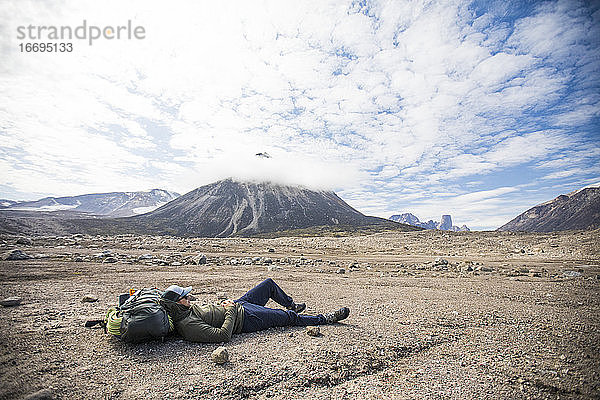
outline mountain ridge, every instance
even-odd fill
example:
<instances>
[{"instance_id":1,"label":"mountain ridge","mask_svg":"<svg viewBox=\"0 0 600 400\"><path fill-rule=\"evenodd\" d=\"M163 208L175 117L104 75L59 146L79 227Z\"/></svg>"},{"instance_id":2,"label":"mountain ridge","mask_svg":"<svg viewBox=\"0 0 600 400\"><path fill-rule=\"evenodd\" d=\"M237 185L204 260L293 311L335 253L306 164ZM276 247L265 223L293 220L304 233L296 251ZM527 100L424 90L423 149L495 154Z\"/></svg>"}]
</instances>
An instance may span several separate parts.
<instances>
[{"instance_id":1,"label":"mountain ridge","mask_svg":"<svg viewBox=\"0 0 600 400\"><path fill-rule=\"evenodd\" d=\"M513 231L546 232L582 229L595 229L600 228L600 187L587 187L566 194L562 194L551 200L539 204L527 210L499 228L498 231Z\"/></svg>"},{"instance_id":2,"label":"mountain ridge","mask_svg":"<svg viewBox=\"0 0 600 400\"><path fill-rule=\"evenodd\" d=\"M4 207L2 209L6 210L40 212L45 211L51 212L58 211L69 211L82 212L113 217L126 217L145 213L153 210L161 206L178 197L178 193L168 191L161 189L152 189L147 191L127 192L114 192L85 194L81 195L56 197L50 196L38 200L15 202Z\"/></svg>"}]
</instances>

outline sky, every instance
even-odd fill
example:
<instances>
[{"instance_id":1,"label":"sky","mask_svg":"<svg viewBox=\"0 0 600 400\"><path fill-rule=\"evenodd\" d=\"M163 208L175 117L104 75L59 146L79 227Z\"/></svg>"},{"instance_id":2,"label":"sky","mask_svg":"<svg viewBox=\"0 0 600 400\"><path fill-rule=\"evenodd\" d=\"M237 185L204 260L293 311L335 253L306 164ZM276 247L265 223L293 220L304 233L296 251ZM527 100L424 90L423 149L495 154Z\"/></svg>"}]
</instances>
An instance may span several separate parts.
<instances>
[{"instance_id":1,"label":"sky","mask_svg":"<svg viewBox=\"0 0 600 400\"><path fill-rule=\"evenodd\" d=\"M159 188L184 193L219 179L262 180L333 191L364 214L385 217L409 211L424 221L451 213L454 223L478 230L494 230L532 206L580 188L600 184L600 3L591 1L322 1L70 1L2 0L0 10L0 198L18 200L114 191L133 191ZM36 37L36 26L80 27L85 19L87 27L142 26L144 38L96 39L62 38ZM42 42L72 45L72 52L21 52L21 45ZM20 37L18 27L34 26L34 37ZM271 158L254 156L265 151Z\"/></svg>"}]
</instances>

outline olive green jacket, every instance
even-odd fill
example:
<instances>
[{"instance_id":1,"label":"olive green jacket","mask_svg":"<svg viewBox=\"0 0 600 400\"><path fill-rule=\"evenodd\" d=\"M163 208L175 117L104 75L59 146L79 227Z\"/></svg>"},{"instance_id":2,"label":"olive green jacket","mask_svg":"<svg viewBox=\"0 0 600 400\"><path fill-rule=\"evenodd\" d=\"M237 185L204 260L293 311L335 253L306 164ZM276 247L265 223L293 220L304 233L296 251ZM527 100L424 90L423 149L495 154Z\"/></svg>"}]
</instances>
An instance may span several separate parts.
<instances>
[{"instance_id":1,"label":"olive green jacket","mask_svg":"<svg viewBox=\"0 0 600 400\"><path fill-rule=\"evenodd\" d=\"M172 318L177 331L184 339L195 342L206 342L211 343L226 342L230 340L233 333L240 333L242 329L244 310L240 303L233 306L226 307L215 305L197 305L195 304L190 307L168 300L162 299L161 303Z\"/></svg>"}]
</instances>

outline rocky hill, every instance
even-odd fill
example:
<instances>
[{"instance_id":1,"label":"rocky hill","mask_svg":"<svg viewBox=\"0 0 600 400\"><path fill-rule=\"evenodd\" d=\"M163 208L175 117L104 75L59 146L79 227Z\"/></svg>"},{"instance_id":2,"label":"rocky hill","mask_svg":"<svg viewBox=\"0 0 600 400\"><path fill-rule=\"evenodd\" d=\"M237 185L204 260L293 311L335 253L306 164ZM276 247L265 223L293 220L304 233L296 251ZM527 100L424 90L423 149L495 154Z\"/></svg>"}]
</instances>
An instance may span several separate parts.
<instances>
[{"instance_id":1,"label":"rocky hill","mask_svg":"<svg viewBox=\"0 0 600 400\"><path fill-rule=\"evenodd\" d=\"M150 213L140 216L129 218L136 225L145 226L154 231L163 231L183 236L225 237L235 235L251 235L263 233L293 230L321 226L337 226L360 227L371 225L389 226L396 229L415 230L411 227L379 218L366 216L353 208L331 191L315 191L296 186L287 186L271 183L238 182L231 179L227 179L215 183L200 187L186 194Z\"/></svg>"},{"instance_id":2,"label":"rocky hill","mask_svg":"<svg viewBox=\"0 0 600 400\"><path fill-rule=\"evenodd\" d=\"M451 215L442 215L440 222L430 220L426 222L421 222L418 217L411 213L404 213L397 215L392 215L389 219L397 222L419 227L426 229L434 229L459 232L464 231L471 231L466 225L459 227L453 225Z\"/></svg>"},{"instance_id":3,"label":"rocky hill","mask_svg":"<svg viewBox=\"0 0 600 400\"><path fill-rule=\"evenodd\" d=\"M14 202L10 205L7 200L3 208L7 210L30 211L36 212L49 211L73 211L113 217L123 217L141 214L151 211L161 206L178 197L180 194L160 189L154 189L149 191L127 192L119 192L88 194L76 196L58 197L47 197L36 201Z\"/></svg>"},{"instance_id":4,"label":"rocky hill","mask_svg":"<svg viewBox=\"0 0 600 400\"><path fill-rule=\"evenodd\" d=\"M595 229L600 228L600 187L591 187L575 191L565 195L561 195L550 201L538 205L526 211L498 229L502 231L514 231L545 232L580 229Z\"/></svg>"}]
</instances>

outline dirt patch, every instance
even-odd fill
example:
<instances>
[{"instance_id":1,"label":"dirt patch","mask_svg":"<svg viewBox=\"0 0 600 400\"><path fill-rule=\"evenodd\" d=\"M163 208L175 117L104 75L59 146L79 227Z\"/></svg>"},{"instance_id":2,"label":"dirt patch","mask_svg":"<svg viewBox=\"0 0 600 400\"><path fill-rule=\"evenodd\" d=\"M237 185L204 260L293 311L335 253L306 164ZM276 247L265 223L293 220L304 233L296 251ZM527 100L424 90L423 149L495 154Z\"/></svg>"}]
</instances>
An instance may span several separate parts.
<instances>
[{"instance_id":1,"label":"dirt patch","mask_svg":"<svg viewBox=\"0 0 600 400\"><path fill-rule=\"evenodd\" d=\"M15 399L47 387L59 398L201 398L210 399L271 398L276 399L335 398L598 398L600 394L600 356L596 350L600 339L600 268L597 231L542 234L411 232L345 238L203 239L127 236L106 237L76 236L33 238L33 246L16 246L16 237L1 237L2 253L17 248L35 257L29 260L0 262L0 297L21 296L21 306L0 309L3 328L0 334L0 398ZM116 302L117 294L131 287L165 287L173 283L192 285L200 302L216 302L221 291L234 299L268 276L276 280L291 296L308 304L306 313L317 314L346 305L353 311L344 323L321 327L322 337L307 336L302 328L277 329L235 336L226 345L231 361L220 367L209 360L217 344L190 344L174 334L164 341L128 346L96 329L84 328L85 320L99 317ZM206 253L208 264L191 265L191 256ZM94 303L81 303L87 293L100 299ZM107 251L117 262L106 263Z\"/></svg>"}]
</instances>

